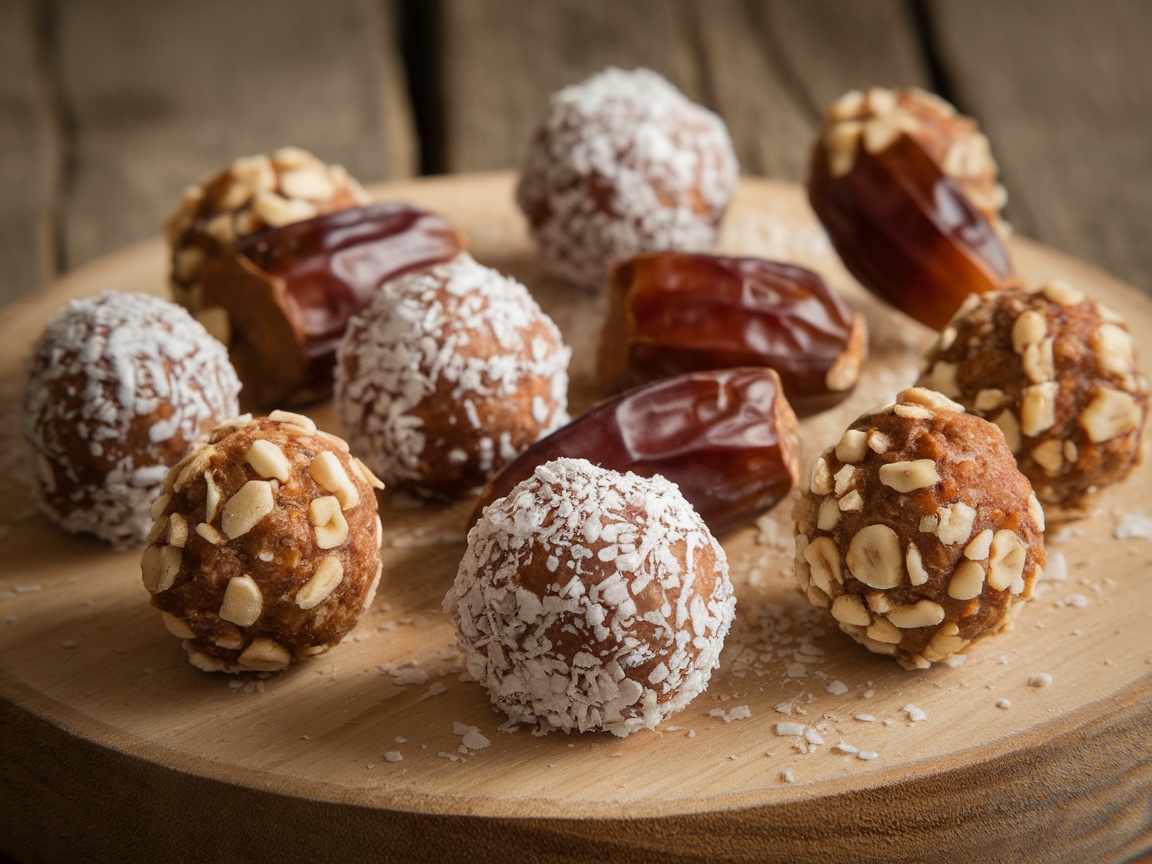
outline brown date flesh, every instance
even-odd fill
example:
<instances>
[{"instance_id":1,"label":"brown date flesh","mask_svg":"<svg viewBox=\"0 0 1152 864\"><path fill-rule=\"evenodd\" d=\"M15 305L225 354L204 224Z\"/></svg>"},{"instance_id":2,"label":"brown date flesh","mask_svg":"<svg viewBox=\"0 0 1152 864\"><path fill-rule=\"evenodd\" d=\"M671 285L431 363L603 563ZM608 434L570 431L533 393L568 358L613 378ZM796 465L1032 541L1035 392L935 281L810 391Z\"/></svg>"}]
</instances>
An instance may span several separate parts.
<instances>
[{"instance_id":1,"label":"brown date flesh","mask_svg":"<svg viewBox=\"0 0 1152 864\"><path fill-rule=\"evenodd\" d=\"M703 253L659 252L636 256L614 265L610 275L611 305L601 337L598 364L599 379L613 389L693 371L744 366L767 366L777 371L789 403L801 414L822 410L842 400L854 388L867 349L864 320L827 286L818 274L803 267L752 257L730 257Z\"/></svg>"},{"instance_id":2,"label":"brown date flesh","mask_svg":"<svg viewBox=\"0 0 1152 864\"><path fill-rule=\"evenodd\" d=\"M507 494L539 465L559 457L584 458L604 468L647 476L659 474L676 484L715 534L726 533L745 524L786 497L800 477L801 445L796 417L782 391L777 373L765 367L742 367L691 373L639 386L606 400L524 451L489 482L475 506L470 523L474 523L485 506Z\"/></svg>"},{"instance_id":3,"label":"brown date flesh","mask_svg":"<svg viewBox=\"0 0 1152 864\"><path fill-rule=\"evenodd\" d=\"M998 289L1016 281L1007 251L992 222L969 201L957 182L946 174L912 137L902 134L878 154L858 145L851 171L841 176L833 176L823 141L815 145L808 183L808 198L845 266L864 287L917 320L940 331L968 295Z\"/></svg>"},{"instance_id":4,"label":"brown date flesh","mask_svg":"<svg viewBox=\"0 0 1152 864\"><path fill-rule=\"evenodd\" d=\"M228 252L208 261L201 282L202 309L222 308L228 317L229 353L244 384L244 400L256 405L305 404L327 396L331 391L336 349L351 318L366 307L384 283L405 273L451 259L463 249L462 239L444 218L404 203L384 202L351 208L281 227L266 229L241 240Z\"/></svg>"}]
</instances>

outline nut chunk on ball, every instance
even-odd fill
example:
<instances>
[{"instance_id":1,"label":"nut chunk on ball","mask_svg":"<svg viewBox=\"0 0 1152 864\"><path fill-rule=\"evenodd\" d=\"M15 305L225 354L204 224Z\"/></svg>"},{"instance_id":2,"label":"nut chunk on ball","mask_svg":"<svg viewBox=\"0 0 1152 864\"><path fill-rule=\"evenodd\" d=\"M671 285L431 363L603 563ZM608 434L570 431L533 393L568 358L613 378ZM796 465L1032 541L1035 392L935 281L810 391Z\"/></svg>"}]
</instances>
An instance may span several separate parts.
<instances>
[{"instance_id":1,"label":"nut chunk on ball","mask_svg":"<svg viewBox=\"0 0 1152 864\"><path fill-rule=\"evenodd\" d=\"M1139 463L1148 416L1149 383L1137 368L1134 338L1121 316L1067 284L1056 280L1036 290L1008 289L971 298L964 304L928 351L919 385L935 389L1001 427L1023 473L1029 478L1042 502L1059 507L1062 518L1079 515L1098 489L1122 479Z\"/></svg>"},{"instance_id":2,"label":"nut chunk on ball","mask_svg":"<svg viewBox=\"0 0 1152 864\"><path fill-rule=\"evenodd\" d=\"M73 301L46 325L32 356L21 401L21 433L31 452L38 503L48 516L67 531L92 533L120 549L144 543L151 527L150 508L170 467L219 423L238 414L239 380L222 346L182 308L152 295L113 292Z\"/></svg>"},{"instance_id":3,"label":"nut chunk on ball","mask_svg":"<svg viewBox=\"0 0 1152 864\"><path fill-rule=\"evenodd\" d=\"M274 411L268 418L252 419L248 414L216 428L208 442L173 467L154 506L155 524L142 560L143 581L170 632L182 639L191 663L204 671L267 672L286 669L294 659L321 653L342 640L373 599L380 576L381 527L374 490L382 486L337 437L318 431L309 417Z\"/></svg>"},{"instance_id":4,"label":"nut chunk on ball","mask_svg":"<svg viewBox=\"0 0 1152 864\"><path fill-rule=\"evenodd\" d=\"M733 618L735 603L725 553L675 486L659 476L648 478L599 468L584 460L559 458L544 465L485 510L469 534L468 547L443 607L454 621L469 673L488 690L491 700L514 721L534 726L540 732L606 730L620 736L656 725L705 690Z\"/></svg>"},{"instance_id":5,"label":"nut chunk on ball","mask_svg":"<svg viewBox=\"0 0 1152 864\"><path fill-rule=\"evenodd\" d=\"M335 397L344 429L353 447L388 485L428 497L450 499L480 488L496 471L535 441L567 422L568 350L557 327L520 283L462 254L452 261L385 283L368 308L351 322L338 350Z\"/></svg>"},{"instance_id":6,"label":"nut chunk on ball","mask_svg":"<svg viewBox=\"0 0 1152 864\"><path fill-rule=\"evenodd\" d=\"M800 588L814 605L828 608L842 630L874 652L893 655L908 668L923 668L966 650L971 641L1006 630L1044 567L1043 512L1027 479L1020 472L999 428L933 391L916 387L900 393L896 403L859 418L814 464L810 486L796 505L796 574Z\"/></svg>"},{"instance_id":7,"label":"nut chunk on ball","mask_svg":"<svg viewBox=\"0 0 1152 864\"><path fill-rule=\"evenodd\" d=\"M713 247L720 223L736 185L738 166L726 125L716 114L692 102L660 75L648 69L625 70L610 68L552 94L546 117L531 142L516 192L518 205L525 214L549 274L586 288L603 288L609 263L641 252L668 249L704 251Z\"/></svg>"}]
</instances>

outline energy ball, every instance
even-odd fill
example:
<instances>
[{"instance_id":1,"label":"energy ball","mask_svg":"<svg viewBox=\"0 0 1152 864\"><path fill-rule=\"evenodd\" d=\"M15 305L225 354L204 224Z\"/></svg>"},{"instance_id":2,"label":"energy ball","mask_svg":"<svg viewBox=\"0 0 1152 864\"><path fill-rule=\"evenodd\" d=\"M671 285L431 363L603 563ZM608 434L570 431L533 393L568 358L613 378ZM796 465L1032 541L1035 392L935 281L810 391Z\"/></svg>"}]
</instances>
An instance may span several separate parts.
<instances>
[{"instance_id":1,"label":"energy ball","mask_svg":"<svg viewBox=\"0 0 1152 864\"><path fill-rule=\"evenodd\" d=\"M516 722L533 726L538 732L606 730L621 737L640 729L652 729L706 689L734 615L735 602L725 553L675 485L658 475L650 478L602 469L583 459L557 459L539 467L507 495L488 506L469 533L467 550L443 606L454 621L470 675L487 688L492 702Z\"/></svg>"},{"instance_id":2,"label":"energy ball","mask_svg":"<svg viewBox=\"0 0 1152 864\"><path fill-rule=\"evenodd\" d=\"M547 116L532 139L515 195L541 251L547 273L589 289L605 285L609 263L644 251L659 250L706 251L711 249L738 178L738 165L726 126L717 115L690 101L659 74L644 68L628 71L610 67L579 84L568 86L551 95Z\"/></svg>"},{"instance_id":3,"label":"energy ball","mask_svg":"<svg viewBox=\"0 0 1152 864\"><path fill-rule=\"evenodd\" d=\"M360 184L341 166L326 164L307 151L294 147L282 147L271 153L238 158L228 168L185 190L180 205L165 226L171 257L170 284L173 299L196 313L202 312L199 287L202 270L208 260L232 248L236 241L269 227L279 227L350 207L369 203L370 197Z\"/></svg>"},{"instance_id":4,"label":"energy ball","mask_svg":"<svg viewBox=\"0 0 1152 864\"><path fill-rule=\"evenodd\" d=\"M247 415L216 427L208 441L171 469L153 509L154 525L141 564L143 581L169 632L182 639L191 663L203 671L268 672L286 669L293 660L321 653L341 641L372 602L381 575L381 526L374 489L382 486L339 438L317 430L310 418L279 410L260 420Z\"/></svg>"},{"instance_id":5,"label":"energy ball","mask_svg":"<svg viewBox=\"0 0 1152 864\"><path fill-rule=\"evenodd\" d=\"M828 608L840 629L875 653L893 655L907 668L924 668L967 650L970 643L1006 629L1031 591L1045 564L1043 510L997 427L934 391L916 387L900 393L895 404L857 418L837 443L815 461L810 487L796 505L796 573L799 586L814 606Z\"/></svg>"},{"instance_id":6,"label":"energy ball","mask_svg":"<svg viewBox=\"0 0 1152 864\"><path fill-rule=\"evenodd\" d=\"M567 421L568 349L559 331L522 284L463 255L450 262L386 283L365 311L353 319L338 350L334 398L349 442L386 484L427 497L449 499L475 491L517 454Z\"/></svg>"},{"instance_id":7,"label":"energy ball","mask_svg":"<svg viewBox=\"0 0 1152 864\"><path fill-rule=\"evenodd\" d=\"M1035 290L1010 289L974 297L964 304L928 352L918 385L930 387L961 403L967 410L1000 426L1024 474L1030 479L1040 500L1070 517L1080 511L1096 491L1125 477L1139 463L1148 414L1150 384L1137 369L1133 337L1122 317L1066 283L1056 281Z\"/></svg>"},{"instance_id":8,"label":"energy ball","mask_svg":"<svg viewBox=\"0 0 1152 864\"><path fill-rule=\"evenodd\" d=\"M71 302L46 325L34 350L21 399L21 433L30 450L38 505L53 521L69 532L91 533L120 549L143 543L151 527L150 508L170 467L219 423L237 414L240 383L223 347L183 309L159 297L130 293L110 293Z\"/></svg>"}]
</instances>

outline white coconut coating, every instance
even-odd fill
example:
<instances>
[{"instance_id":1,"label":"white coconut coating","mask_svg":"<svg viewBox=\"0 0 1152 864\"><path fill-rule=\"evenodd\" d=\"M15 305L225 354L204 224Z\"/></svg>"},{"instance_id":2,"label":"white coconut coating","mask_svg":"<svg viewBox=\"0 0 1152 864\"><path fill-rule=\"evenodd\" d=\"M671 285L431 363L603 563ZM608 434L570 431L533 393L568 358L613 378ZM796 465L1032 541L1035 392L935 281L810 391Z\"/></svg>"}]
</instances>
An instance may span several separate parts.
<instances>
[{"instance_id":1,"label":"white coconut coating","mask_svg":"<svg viewBox=\"0 0 1152 864\"><path fill-rule=\"evenodd\" d=\"M142 543L151 528L150 508L170 467L221 421L237 415L240 384L223 346L182 308L155 296L129 293L109 293L72 302L47 324L33 353L21 402L21 431L31 451L38 502L51 519L70 532L92 533L119 548Z\"/></svg>"},{"instance_id":2,"label":"white coconut coating","mask_svg":"<svg viewBox=\"0 0 1152 864\"><path fill-rule=\"evenodd\" d=\"M567 421L568 362L571 354L559 331L522 284L464 255L450 262L398 278L384 286L368 308L351 323L338 351L335 398L347 440L385 484L429 497L450 498L472 492L521 451Z\"/></svg>"},{"instance_id":3,"label":"white coconut coating","mask_svg":"<svg viewBox=\"0 0 1152 864\"><path fill-rule=\"evenodd\" d=\"M455 624L469 673L488 690L492 702L514 721L530 725L540 732L606 730L619 736L654 727L705 690L734 616L735 604L725 553L675 485L659 476L648 478L602 469L580 459L558 459L541 466L507 495L488 506L470 532L467 550L443 606Z\"/></svg>"}]
</instances>

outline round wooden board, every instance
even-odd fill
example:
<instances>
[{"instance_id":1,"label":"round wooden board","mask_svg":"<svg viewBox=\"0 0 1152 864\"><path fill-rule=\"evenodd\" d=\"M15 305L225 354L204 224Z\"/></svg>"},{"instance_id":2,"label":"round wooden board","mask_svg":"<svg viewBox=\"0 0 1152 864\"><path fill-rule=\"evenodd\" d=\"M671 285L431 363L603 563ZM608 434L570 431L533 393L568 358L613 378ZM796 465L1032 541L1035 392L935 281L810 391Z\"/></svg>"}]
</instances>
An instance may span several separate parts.
<instances>
[{"instance_id":1,"label":"round wooden board","mask_svg":"<svg viewBox=\"0 0 1152 864\"><path fill-rule=\"evenodd\" d=\"M466 679L440 604L462 552L469 501L442 507L383 497L385 575L375 605L341 646L275 677L237 678L197 672L162 625L140 582L137 553L114 553L92 539L66 536L31 508L16 426L23 365L44 322L70 298L109 289L164 293L164 248L158 240L98 261L0 314L0 392L4 462L0 485L0 842L10 854L34 860L602 860L894 861L1121 860L1149 847L1152 785L1152 643L1145 618L1152 607L1152 543L1146 538L1117 539L1119 524L1150 528L1142 516L1152 465L1105 493L1090 517L1048 534L1052 567L1011 632L973 647L963 664L913 673L848 641L793 588L789 502L725 541L738 597L737 621L709 690L659 730L629 736L508 733L480 687ZM842 406L804 422L808 461L836 439L847 422L910 383L929 332L873 300L844 274L797 187L745 179L725 223L722 250L791 260L817 268L870 320L871 354L860 387ZM445 213L466 232L475 257L525 281L574 346L571 407L578 412L600 396L590 369L603 303L543 280L513 202L511 174L440 178L378 188L379 196L411 201ZM1061 275L1127 316L1142 347L1152 343L1152 302L1097 271L1019 238L1011 249L1029 283ZM476 726L491 745L470 751L461 744L464 726ZM323 428L341 431L328 405L312 412ZM779 723L804 725L807 737L780 733Z\"/></svg>"}]
</instances>

